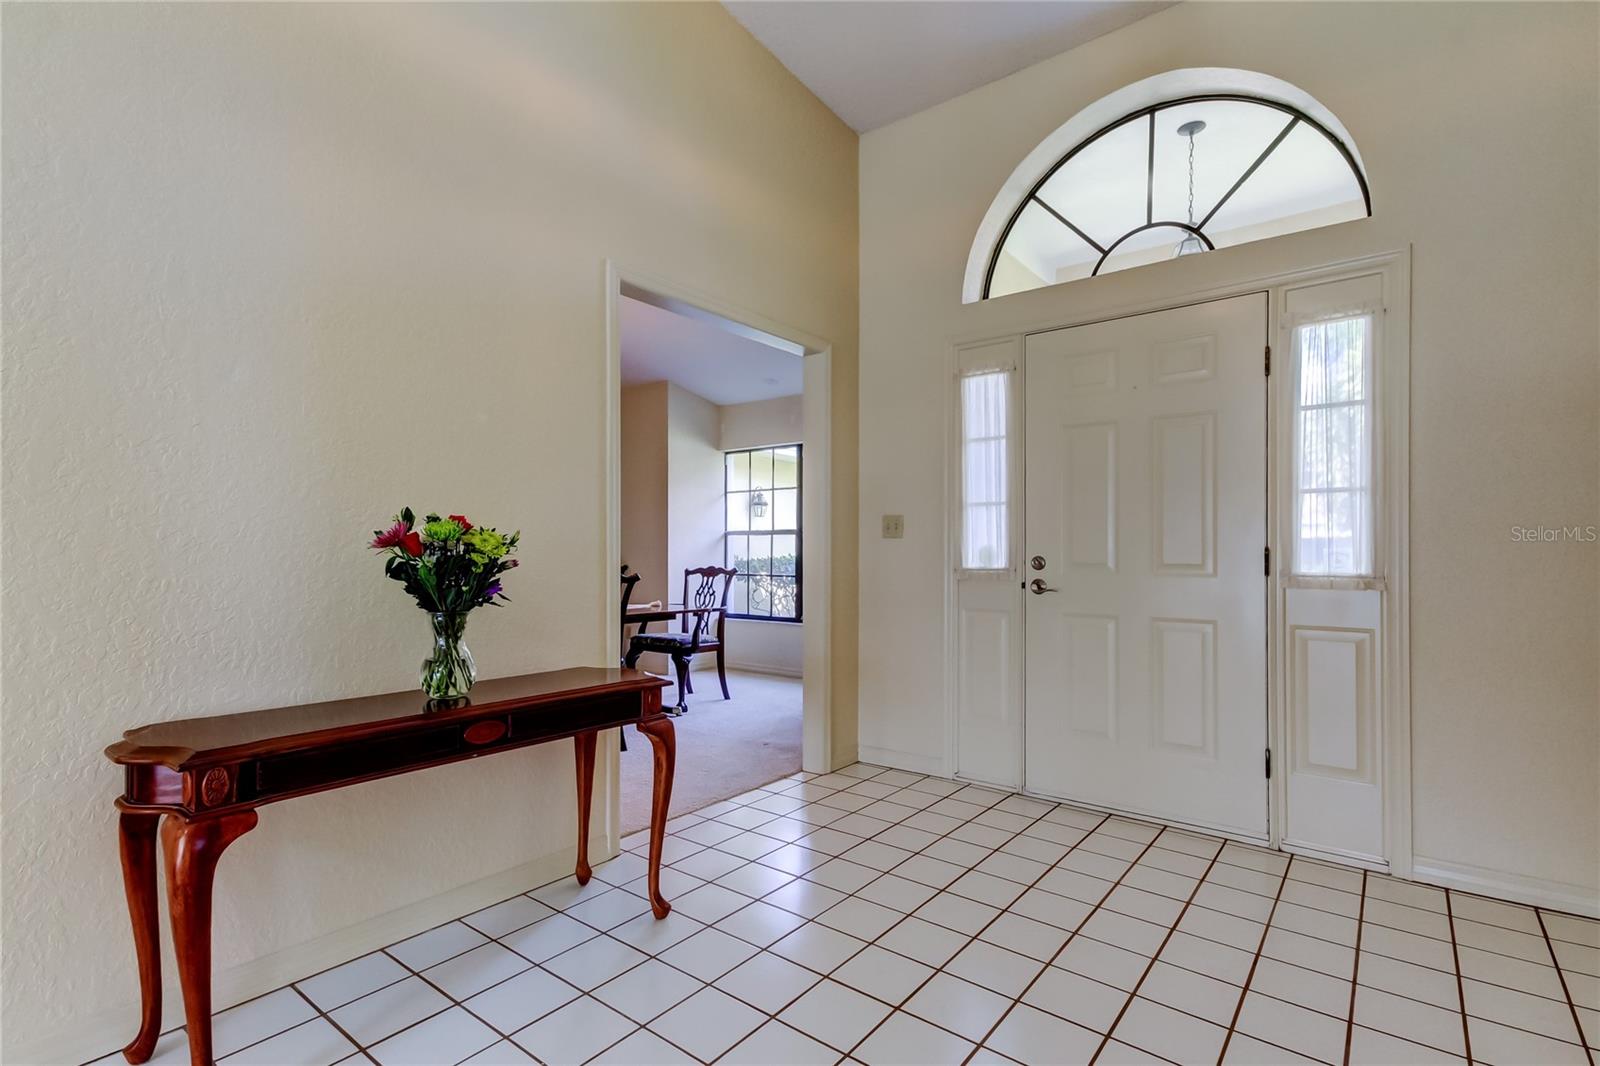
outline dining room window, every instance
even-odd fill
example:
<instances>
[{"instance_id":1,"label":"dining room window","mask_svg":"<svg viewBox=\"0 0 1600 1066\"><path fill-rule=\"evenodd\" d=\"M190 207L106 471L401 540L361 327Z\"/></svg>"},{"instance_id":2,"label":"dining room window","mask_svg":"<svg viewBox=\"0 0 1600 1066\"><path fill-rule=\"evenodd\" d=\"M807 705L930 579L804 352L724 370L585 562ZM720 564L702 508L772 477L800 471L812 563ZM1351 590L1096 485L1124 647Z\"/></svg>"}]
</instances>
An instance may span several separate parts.
<instances>
[{"instance_id":1,"label":"dining room window","mask_svg":"<svg viewBox=\"0 0 1600 1066\"><path fill-rule=\"evenodd\" d=\"M724 565L736 571L729 602L729 617L792 622L801 621L803 597L803 543L801 521L802 445L793 444L725 452L725 552Z\"/></svg>"}]
</instances>

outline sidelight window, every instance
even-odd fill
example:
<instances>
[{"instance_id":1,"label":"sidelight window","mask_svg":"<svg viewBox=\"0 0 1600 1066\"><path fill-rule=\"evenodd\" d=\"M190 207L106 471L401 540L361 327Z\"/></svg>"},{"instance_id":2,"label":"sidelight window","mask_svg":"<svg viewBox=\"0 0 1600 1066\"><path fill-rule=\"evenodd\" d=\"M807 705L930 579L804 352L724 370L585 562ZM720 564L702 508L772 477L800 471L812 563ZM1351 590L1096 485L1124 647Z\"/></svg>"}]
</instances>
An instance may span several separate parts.
<instances>
[{"instance_id":1,"label":"sidelight window","mask_svg":"<svg viewBox=\"0 0 1600 1066\"><path fill-rule=\"evenodd\" d=\"M964 375L960 380L962 444L962 567L968 570L1004 570L1010 568L1010 515L1008 445L1010 371L994 371Z\"/></svg>"},{"instance_id":2,"label":"sidelight window","mask_svg":"<svg viewBox=\"0 0 1600 1066\"><path fill-rule=\"evenodd\" d=\"M1373 405L1373 316L1366 314L1304 324L1294 330L1294 573L1312 576L1368 576L1374 574Z\"/></svg>"}]
</instances>

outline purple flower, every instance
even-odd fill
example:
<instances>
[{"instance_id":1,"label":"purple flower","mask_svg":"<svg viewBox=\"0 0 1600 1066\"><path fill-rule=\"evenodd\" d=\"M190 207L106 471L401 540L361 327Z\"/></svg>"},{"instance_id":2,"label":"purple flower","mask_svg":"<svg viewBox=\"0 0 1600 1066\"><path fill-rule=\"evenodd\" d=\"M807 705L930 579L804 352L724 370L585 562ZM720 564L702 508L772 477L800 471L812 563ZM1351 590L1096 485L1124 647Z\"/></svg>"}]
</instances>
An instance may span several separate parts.
<instances>
[{"instance_id":1,"label":"purple flower","mask_svg":"<svg viewBox=\"0 0 1600 1066\"><path fill-rule=\"evenodd\" d=\"M495 580L486 587L483 598L487 601L502 594L502 586L500 581Z\"/></svg>"}]
</instances>

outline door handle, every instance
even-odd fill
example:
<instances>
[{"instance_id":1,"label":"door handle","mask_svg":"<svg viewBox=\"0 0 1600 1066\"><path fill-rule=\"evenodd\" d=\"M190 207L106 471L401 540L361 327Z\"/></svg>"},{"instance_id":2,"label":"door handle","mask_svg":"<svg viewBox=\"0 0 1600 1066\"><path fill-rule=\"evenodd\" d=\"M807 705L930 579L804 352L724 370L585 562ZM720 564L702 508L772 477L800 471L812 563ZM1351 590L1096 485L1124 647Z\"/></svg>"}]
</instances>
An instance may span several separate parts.
<instances>
[{"instance_id":1,"label":"door handle","mask_svg":"<svg viewBox=\"0 0 1600 1066\"><path fill-rule=\"evenodd\" d=\"M1030 584L1030 589L1033 594L1040 595L1059 591L1057 588L1047 585L1043 578L1034 578Z\"/></svg>"}]
</instances>

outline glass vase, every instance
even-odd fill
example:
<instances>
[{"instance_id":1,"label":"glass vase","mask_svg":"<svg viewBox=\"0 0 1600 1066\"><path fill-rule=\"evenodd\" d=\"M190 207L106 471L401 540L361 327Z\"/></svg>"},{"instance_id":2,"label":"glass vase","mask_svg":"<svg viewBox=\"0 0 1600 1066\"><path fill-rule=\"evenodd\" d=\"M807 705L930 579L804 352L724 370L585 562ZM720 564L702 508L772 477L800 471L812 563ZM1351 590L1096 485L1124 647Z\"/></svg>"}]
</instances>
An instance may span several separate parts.
<instances>
[{"instance_id":1,"label":"glass vase","mask_svg":"<svg viewBox=\"0 0 1600 1066\"><path fill-rule=\"evenodd\" d=\"M438 612L430 614L434 640L433 653L421 664L421 686L431 703L448 703L466 698L476 679L476 668L471 653L462 641L468 612Z\"/></svg>"}]
</instances>

